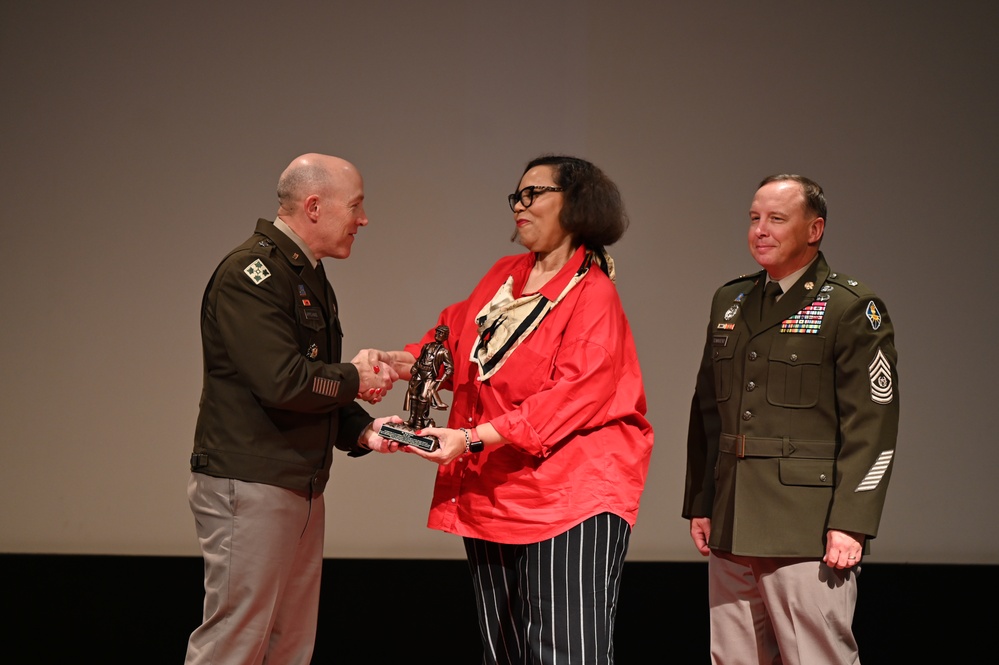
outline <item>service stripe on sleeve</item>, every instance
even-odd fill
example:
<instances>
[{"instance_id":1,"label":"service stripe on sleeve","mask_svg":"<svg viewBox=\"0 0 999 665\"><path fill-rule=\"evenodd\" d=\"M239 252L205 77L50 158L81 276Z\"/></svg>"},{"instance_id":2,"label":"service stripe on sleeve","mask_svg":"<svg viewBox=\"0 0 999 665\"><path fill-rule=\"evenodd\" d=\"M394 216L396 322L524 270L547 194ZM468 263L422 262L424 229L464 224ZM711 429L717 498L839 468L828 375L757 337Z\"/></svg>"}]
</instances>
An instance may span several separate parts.
<instances>
[{"instance_id":1,"label":"service stripe on sleeve","mask_svg":"<svg viewBox=\"0 0 999 665\"><path fill-rule=\"evenodd\" d=\"M855 490L855 492L870 491L876 489L889 467L893 457L894 449L882 452Z\"/></svg>"}]
</instances>

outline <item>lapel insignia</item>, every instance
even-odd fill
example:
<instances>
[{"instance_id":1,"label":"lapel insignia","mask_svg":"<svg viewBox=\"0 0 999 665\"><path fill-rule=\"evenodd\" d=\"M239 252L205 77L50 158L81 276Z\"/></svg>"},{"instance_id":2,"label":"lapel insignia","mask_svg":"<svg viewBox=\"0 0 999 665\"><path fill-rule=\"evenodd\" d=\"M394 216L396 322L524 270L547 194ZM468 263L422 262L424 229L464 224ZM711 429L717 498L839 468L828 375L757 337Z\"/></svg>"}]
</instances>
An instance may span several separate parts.
<instances>
[{"instance_id":1,"label":"lapel insignia","mask_svg":"<svg viewBox=\"0 0 999 665\"><path fill-rule=\"evenodd\" d=\"M271 273L261 260L257 259L245 268L244 272L256 285L261 283L271 276Z\"/></svg>"},{"instance_id":2,"label":"lapel insignia","mask_svg":"<svg viewBox=\"0 0 999 665\"><path fill-rule=\"evenodd\" d=\"M872 401L878 404L888 404L892 402L893 398L893 390L891 370L890 364L880 348L879 348L873 360L869 366L871 397Z\"/></svg>"},{"instance_id":3,"label":"lapel insignia","mask_svg":"<svg viewBox=\"0 0 999 665\"><path fill-rule=\"evenodd\" d=\"M882 320L881 314L874 301L870 301L867 307L866 314L872 326L872 330L878 330L881 324Z\"/></svg>"},{"instance_id":4,"label":"lapel insignia","mask_svg":"<svg viewBox=\"0 0 999 665\"><path fill-rule=\"evenodd\" d=\"M814 282L810 281L809 281L804 284L805 291L811 291L814 287Z\"/></svg>"}]
</instances>

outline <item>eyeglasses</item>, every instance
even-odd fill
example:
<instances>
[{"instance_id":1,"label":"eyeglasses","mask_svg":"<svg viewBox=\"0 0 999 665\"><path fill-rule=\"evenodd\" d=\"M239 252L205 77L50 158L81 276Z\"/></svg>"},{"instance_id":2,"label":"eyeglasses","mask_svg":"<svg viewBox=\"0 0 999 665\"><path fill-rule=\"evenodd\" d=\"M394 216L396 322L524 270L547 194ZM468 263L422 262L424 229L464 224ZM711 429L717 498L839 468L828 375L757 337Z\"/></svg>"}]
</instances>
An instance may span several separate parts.
<instances>
[{"instance_id":1,"label":"eyeglasses","mask_svg":"<svg viewBox=\"0 0 999 665\"><path fill-rule=\"evenodd\" d=\"M529 208L533 203L536 196L547 191L559 192L563 191L563 187L551 186L527 186L519 191L509 195L508 200L511 210L516 211L516 205L518 202L522 204L524 208Z\"/></svg>"}]
</instances>

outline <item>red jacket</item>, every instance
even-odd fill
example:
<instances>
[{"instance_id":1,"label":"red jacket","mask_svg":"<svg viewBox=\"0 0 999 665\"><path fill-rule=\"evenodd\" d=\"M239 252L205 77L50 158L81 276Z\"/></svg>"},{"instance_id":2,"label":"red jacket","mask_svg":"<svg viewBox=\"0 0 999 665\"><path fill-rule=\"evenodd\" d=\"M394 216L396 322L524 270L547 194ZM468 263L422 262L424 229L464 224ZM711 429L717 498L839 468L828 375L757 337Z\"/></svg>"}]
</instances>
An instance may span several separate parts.
<instances>
[{"instance_id":1,"label":"red jacket","mask_svg":"<svg viewBox=\"0 0 999 665\"><path fill-rule=\"evenodd\" d=\"M427 526L460 535L511 544L525 544L552 538L596 514L611 512L634 526L647 474L653 442L653 430L646 418L646 400L634 341L615 286L596 264L509 357L504 366L486 382L477 381L478 367L469 357L477 335L475 316L511 274L514 279L514 295L519 297L535 260L532 252L500 259L465 300L443 310L437 323L448 325L455 370L448 387L453 391L448 427L458 428L490 423L512 444L487 447L483 453L464 456L439 470ZM581 247L557 276L540 290L549 299L556 299L585 258ZM434 339L433 327L420 342L406 347L415 357L423 344Z\"/></svg>"}]
</instances>

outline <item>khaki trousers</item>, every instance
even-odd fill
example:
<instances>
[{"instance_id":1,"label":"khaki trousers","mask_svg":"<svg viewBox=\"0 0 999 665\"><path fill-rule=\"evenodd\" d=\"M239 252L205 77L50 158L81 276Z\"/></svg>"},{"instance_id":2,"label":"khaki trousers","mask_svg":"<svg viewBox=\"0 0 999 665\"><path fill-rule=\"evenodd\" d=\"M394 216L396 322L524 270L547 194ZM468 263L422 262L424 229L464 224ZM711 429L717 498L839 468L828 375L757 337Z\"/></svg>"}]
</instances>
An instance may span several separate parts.
<instances>
[{"instance_id":1,"label":"khaki trousers","mask_svg":"<svg viewBox=\"0 0 999 665\"><path fill-rule=\"evenodd\" d=\"M314 647L317 623L325 523L324 498L264 484L246 482L192 473L187 491L205 564L205 595L203 623L190 636L185 665L258 665L266 660L269 665L309 665Z\"/></svg>"},{"instance_id":2,"label":"khaki trousers","mask_svg":"<svg viewBox=\"0 0 999 665\"><path fill-rule=\"evenodd\" d=\"M712 551L709 560L709 594L712 662L716 665L859 665L859 654L852 627L857 595L857 578L860 568L836 570L815 559L747 557Z\"/></svg>"}]
</instances>

